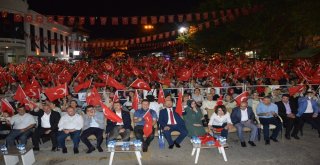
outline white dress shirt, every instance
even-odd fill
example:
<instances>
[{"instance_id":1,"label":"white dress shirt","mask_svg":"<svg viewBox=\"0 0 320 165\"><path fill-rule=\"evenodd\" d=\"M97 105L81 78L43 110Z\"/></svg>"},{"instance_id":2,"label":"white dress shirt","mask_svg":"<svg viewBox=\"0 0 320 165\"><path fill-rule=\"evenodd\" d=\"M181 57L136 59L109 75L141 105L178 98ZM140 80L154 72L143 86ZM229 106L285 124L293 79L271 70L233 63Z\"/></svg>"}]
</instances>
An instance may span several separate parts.
<instances>
[{"instance_id":1,"label":"white dress shirt","mask_svg":"<svg viewBox=\"0 0 320 165\"><path fill-rule=\"evenodd\" d=\"M168 117L168 121L167 125L173 125L174 123L177 124L176 119L175 121L174 113L172 108L167 108ZM173 118L174 122L171 121L171 119L170 114L172 110L173 114Z\"/></svg>"},{"instance_id":2,"label":"white dress shirt","mask_svg":"<svg viewBox=\"0 0 320 165\"><path fill-rule=\"evenodd\" d=\"M230 116L231 115L227 112L226 114L220 117L221 116L219 116L215 113L212 114L210 118L209 124L208 125L222 126L224 123L228 123L232 124Z\"/></svg>"},{"instance_id":3,"label":"white dress shirt","mask_svg":"<svg viewBox=\"0 0 320 165\"><path fill-rule=\"evenodd\" d=\"M64 129L72 129L81 130L84 124L84 122L82 116L78 114L73 115L75 116L69 116L68 114L64 114L66 115L62 116L60 120L58 125L59 129L59 131L62 131Z\"/></svg>"},{"instance_id":4,"label":"white dress shirt","mask_svg":"<svg viewBox=\"0 0 320 165\"><path fill-rule=\"evenodd\" d=\"M303 113L313 113L313 110L311 100L308 99L307 102L307 107L305 112Z\"/></svg>"},{"instance_id":5,"label":"white dress shirt","mask_svg":"<svg viewBox=\"0 0 320 165\"><path fill-rule=\"evenodd\" d=\"M51 112L49 114L45 113L44 114L41 118L41 127L44 128L51 128L50 120Z\"/></svg>"},{"instance_id":6,"label":"white dress shirt","mask_svg":"<svg viewBox=\"0 0 320 165\"><path fill-rule=\"evenodd\" d=\"M245 121L249 120L248 115L247 108L244 110L240 110L241 112L241 121Z\"/></svg>"},{"instance_id":7,"label":"white dress shirt","mask_svg":"<svg viewBox=\"0 0 320 165\"><path fill-rule=\"evenodd\" d=\"M26 128L31 125L36 123L36 122L33 116L27 113L25 113L25 114L21 116L22 115L17 114L12 117L10 121L11 125L13 125L13 129L22 129Z\"/></svg>"},{"instance_id":8,"label":"white dress shirt","mask_svg":"<svg viewBox=\"0 0 320 165\"><path fill-rule=\"evenodd\" d=\"M159 112L163 106L163 105L156 102L150 102L149 108L155 111L157 115L158 116L159 116Z\"/></svg>"},{"instance_id":9,"label":"white dress shirt","mask_svg":"<svg viewBox=\"0 0 320 165\"><path fill-rule=\"evenodd\" d=\"M122 119L122 115L121 111L119 112L116 111L116 115ZM123 122L119 123L118 121L116 125L124 125Z\"/></svg>"},{"instance_id":10,"label":"white dress shirt","mask_svg":"<svg viewBox=\"0 0 320 165\"><path fill-rule=\"evenodd\" d=\"M99 128L99 125L96 120L92 117L91 119L90 126L90 127Z\"/></svg>"}]
</instances>

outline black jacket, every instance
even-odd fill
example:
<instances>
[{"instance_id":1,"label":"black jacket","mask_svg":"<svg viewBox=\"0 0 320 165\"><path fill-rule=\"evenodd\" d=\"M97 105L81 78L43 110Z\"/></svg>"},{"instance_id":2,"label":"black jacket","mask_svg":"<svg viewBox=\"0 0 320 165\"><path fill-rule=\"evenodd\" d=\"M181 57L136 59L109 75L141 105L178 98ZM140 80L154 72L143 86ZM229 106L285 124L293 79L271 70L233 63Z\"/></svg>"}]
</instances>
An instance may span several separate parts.
<instances>
[{"instance_id":1,"label":"black jacket","mask_svg":"<svg viewBox=\"0 0 320 165\"><path fill-rule=\"evenodd\" d=\"M50 120L51 130L54 131L58 131L58 124L61 117L59 112L53 111L51 111ZM43 127L41 125L41 119L44 114L44 111L42 110L37 111L39 112L30 111L30 114L34 116L37 116L38 118L38 128L39 128Z\"/></svg>"},{"instance_id":2,"label":"black jacket","mask_svg":"<svg viewBox=\"0 0 320 165\"><path fill-rule=\"evenodd\" d=\"M281 101L277 102L276 101L276 105L278 106L278 114L281 116L279 117L285 118L287 116L286 111L286 109L284 103ZM289 105L291 109L291 113L296 114L297 114L298 110L297 112L297 105L295 101L296 100L290 99L289 101Z\"/></svg>"},{"instance_id":3,"label":"black jacket","mask_svg":"<svg viewBox=\"0 0 320 165\"><path fill-rule=\"evenodd\" d=\"M133 130L132 126L131 125L131 121L130 112L129 112L122 110L121 112L123 123L123 125L124 123L123 128ZM107 133L111 132L112 129L116 126L117 122L112 122L112 121L108 119L107 121L106 132ZM114 111L113 111L114 113L116 112Z\"/></svg>"}]
</instances>

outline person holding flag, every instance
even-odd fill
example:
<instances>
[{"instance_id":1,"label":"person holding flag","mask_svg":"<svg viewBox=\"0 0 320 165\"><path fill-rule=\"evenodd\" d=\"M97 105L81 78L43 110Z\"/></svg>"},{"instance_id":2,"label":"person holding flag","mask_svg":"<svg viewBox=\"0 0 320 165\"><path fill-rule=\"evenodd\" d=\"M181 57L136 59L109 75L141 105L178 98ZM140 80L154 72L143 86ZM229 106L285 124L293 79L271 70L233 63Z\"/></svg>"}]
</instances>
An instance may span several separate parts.
<instances>
[{"instance_id":1,"label":"person holding flag","mask_svg":"<svg viewBox=\"0 0 320 165\"><path fill-rule=\"evenodd\" d=\"M172 106L174 101L167 99L165 103L165 109L160 110L159 119L158 121L160 125L160 129L164 130L163 131L164 136L166 139L169 145L169 149L173 149L174 145L178 148L182 147L179 145L188 134L188 132L186 128L184 120L181 117ZM172 140L171 133L171 132L178 131L180 134L175 141Z\"/></svg>"},{"instance_id":2,"label":"person holding flag","mask_svg":"<svg viewBox=\"0 0 320 165\"><path fill-rule=\"evenodd\" d=\"M134 131L136 138L137 139L142 141L143 145L143 152L147 152L148 151L148 147L154 138L155 128L154 130L154 125L156 125L157 121L157 115L155 111L149 108L150 104L148 100L144 99L143 101L142 99L142 108L141 108L134 112L134 117L133 119L135 124ZM146 139L144 139L143 135L145 135Z\"/></svg>"}]
</instances>

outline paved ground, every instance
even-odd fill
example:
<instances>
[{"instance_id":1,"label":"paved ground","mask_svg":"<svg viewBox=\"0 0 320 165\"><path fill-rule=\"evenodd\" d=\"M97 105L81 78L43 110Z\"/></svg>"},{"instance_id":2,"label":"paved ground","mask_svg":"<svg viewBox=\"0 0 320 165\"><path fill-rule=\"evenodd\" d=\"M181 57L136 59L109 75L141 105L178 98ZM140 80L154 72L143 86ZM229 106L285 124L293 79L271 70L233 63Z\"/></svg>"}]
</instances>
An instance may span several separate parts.
<instances>
[{"instance_id":1,"label":"paved ground","mask_svg":"<svg viewBox=\"0 0 320 165\"><path fill-rule=\"evenodd\" d=\"M271 142L271 145L266 146L263 141L257 142L257 147L250 147L242 148L235 133L231 133L228 142L230 146L228 150L226 150L228 161L224 162L222 156L218 154L217 150L201 150L198 164L203 165L221 165L229 164L234 165L276 165L280 164L301 165L320 165L320 139L315 130L311 130L309 125L307 125L304 130L304 136L299 140L295 140L293 139L289 141L284 138L277 143ZM35 165L86 165L107 164L109 160L109 153L106 152L100 153L96 151L90 154L85 153L86 149L82 143L80 143L80 154L74 156L72 149L72 144L69 140L68 145L69 153L63 154L60 152L50 152L51 146L50 142L41 145L41 152L35 152L36 161ZM149 152L142 154L142 163L146 165L172 165L176 164L185 165L190 165L194 164L194 157L191 157L191 153L192 147L188 138L184 141L180 149L175 148L172 150L167 149L160 150L158 146L158 142L156 138L150 147ZM134 154L128 153L115 154L114 161L114 165L137 164L137 162ZM0 164L4 164L2 156L0 159ZM249 133L245 135L248 137Z\"/></svg>"}]
</instances>

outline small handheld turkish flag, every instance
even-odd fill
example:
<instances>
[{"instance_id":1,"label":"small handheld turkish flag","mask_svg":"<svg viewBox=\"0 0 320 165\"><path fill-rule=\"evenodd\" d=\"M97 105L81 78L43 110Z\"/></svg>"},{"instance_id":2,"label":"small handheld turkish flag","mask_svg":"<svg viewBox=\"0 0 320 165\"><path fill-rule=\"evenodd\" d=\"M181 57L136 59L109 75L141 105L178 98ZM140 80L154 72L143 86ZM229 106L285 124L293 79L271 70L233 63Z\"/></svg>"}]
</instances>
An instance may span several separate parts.
<instances>
[{"instance_id":1,"label":"small handheld turkish flag","mask_svg":"<svg viewBox=\"0 0 320 165\"><path fill-rule=\"evenodd\" d=\"M246 91L242 93L234 98L234 99L237 103L238 107L241 103L241 102L249 100L248 99L249 93L250 92Z\"/></svg>"},{"instance_id":2,"label":"small handheld turkish flag","mask_svg":"<svg viewBox=\"0 0 320 165\"><path fill-rule=\"evenodd\" d=\"M51 102L52 101L57 100L57 99L65 97L68 95L67 85L66 84L62 84L53 88L49 88L44 91L44 92Z\"/></svg>"},{"instance_id":3,"label":"small handheld turkish flag","mask_svg":"<svg viewBox=\"0 0 320 165\"><path fill-rule=\"evenodd\" d=\"M137 89L144 89L150 91L151 89L149 85L144 81L141 79L138 78L129 86Z\"/></svg>"},{"instance_id":4,"label":"small handheld turkish flag","mask_svg":"<svg viewBox=\"0 0 320 165\"><path fill-rule=\"evenodd\" d=\"M112 111L104 104L101 102L100 101L100 106L102 107L105 118L111 120L111 121L120 123L124 121Z\"/></svg>"},{"instance_id":5,"label":"small handheld turkish flag","mask_svg":"<svg viewBox=\"0 0 320 165\"><path fill-rule=\"evenodd\" d=\"M144 118L145 121L143 131L145 136L148 137L152 134L153 128L152 129L153 125L152 127L153 122L152 117L150 110L148 110L145 114L143 118Z\"/></svg>"},{"instance_id":6,"label":"small handheld turkish flag","mask_svg":"<svg viewBox=\"0 0 320 165\"><path fill-rule=\"evenodd\" d=\"M164 104L165 102L164 92L163 91L162 86L160 86L158 97L158 103L161 104L161 103Z\"/></svg>"}]
</instances>

